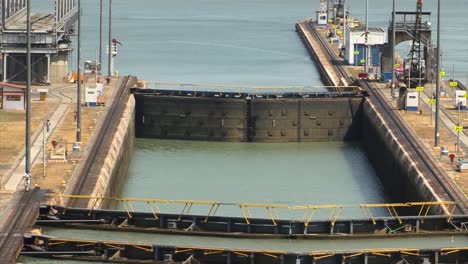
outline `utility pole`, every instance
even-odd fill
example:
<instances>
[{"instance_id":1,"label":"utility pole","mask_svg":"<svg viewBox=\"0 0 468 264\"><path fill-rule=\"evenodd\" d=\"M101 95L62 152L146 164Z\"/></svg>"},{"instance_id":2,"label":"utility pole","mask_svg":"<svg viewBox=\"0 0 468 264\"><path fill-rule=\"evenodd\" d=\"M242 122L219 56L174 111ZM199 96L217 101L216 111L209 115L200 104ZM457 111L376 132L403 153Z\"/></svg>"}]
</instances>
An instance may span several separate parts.
<instances>
[{"instance_id":1,"label":"utility pole","mask_svg":"<svg viewBox=\"0 0 468 264\"><path fill-rule=\"evenodd\" d=\"M364 57L365 61L364 66L364 70L367 74L368 70L368 53L369 49L368 44L368 0L366 0L365 20L365 55Z\"/></svg>"},{"instance_id":2,"label":"utility pole","mask_svg":"<svg viewBox=\"0 0 468 264\"><path fill-rule=\"evenodd\" d=\"M395 47L396 35L396 31L395 27L396 27L395 17L396 7L396 3L395 5L396 0L393 0L392 23L392 43L391 50L392 54L391 58L392 62L392 74L391 93L392 97L395 98L397 97L396 89L395 84L396 80L395 71L395 63L396 65L395 56Z\"/></svg>"},{"instance_id":3,"label":"utility pole","mask_svg":"<svg viewBox=\"0 0 468 264\"><path fill-rule=\"evenodd\" d=\"M457 104L458 108L458 115L457 130L457 134L456 151L457 155L459 152L460 146L459 148L460 140L459 142L460 129L459 131L460 125L460 111L462 103L460 100ZM458 98L457 99L458 101Z\"/></svg>"},{"instance_id":4,"label":"utility pole","mask_svg":"<svg viewBox=\"0 0 468 264\"><path fill-rule=\"evenodd\" d=\"M103 20L103 0L100 0L100 22L99 39L99 70L102 71L102 38Z\"/></svg>"},{"instance_id":5,"label":"utility pole","mask_svg":"<svg viewBox=\"0 0 468 264\"><path fill-rule=\"evenodd\" d=\"M47 177L46 176L46 154L45 147L46 149L45 132L47 124L47 121L43 121L42 136L42 143L43 147L42 151L43 159L43 178Z\"/></svg>"},{"instance_id":6,"label":"utility pole","mask_svg":"<svg viewBox=\"0 0 468 264\"><path fill-rule=\"evenodd\" d=\"M440 136L439 131L439 119L440 97L440 81L441 60L440 56L441 52L440 37L441 9L441 4L440 0L438 0L438 4L437 11L438 9L437 22L437 50L436 54L437 58L437 65L436 86L436 99L435 120L435 140L434 144L436 147L439 146L439 140Z\"/></svg>"},{"instance_id":7,"label":"utility pole","mask_svg":"<svg viewBox=\"0 0 468 264\"><path fill-rule=\"evenodd\" d=\"M26 155L25 160L25 173L29 174L31 170L31 138L30 140L31 132L31 100L30 96L31 84L31 0L27 0L27 8L26 13L27 19L26 24L26 65L27 69L26 86L25 102L26 108L26 122L25 141L26 145L25 154Z\"/></svg>"},{"instance_id":8,"label":"utility pole","mask_svg":"<svg viewBox=\"0 0 468 264\"><path fill-rule=\"evenodd\" d=\"M74 145L74 150L79 150L81 147L81 92L81 39L81 0L78 0L78 24L77 29L78 27L77 48L77 71L78 75L77 86L77 109L76 113L77 120L76 142Z\"/></svg>"},{"instance_id":9,"label":"utility pole","mask_svg":"<svg viewBox=\"0 0 468 264\"><path fill-rule=\"evenodd\" d=\"M108 76L111 77L112 75L112 0L109 0L109 23L108 48Z\"/></svg>"}]
</instances>

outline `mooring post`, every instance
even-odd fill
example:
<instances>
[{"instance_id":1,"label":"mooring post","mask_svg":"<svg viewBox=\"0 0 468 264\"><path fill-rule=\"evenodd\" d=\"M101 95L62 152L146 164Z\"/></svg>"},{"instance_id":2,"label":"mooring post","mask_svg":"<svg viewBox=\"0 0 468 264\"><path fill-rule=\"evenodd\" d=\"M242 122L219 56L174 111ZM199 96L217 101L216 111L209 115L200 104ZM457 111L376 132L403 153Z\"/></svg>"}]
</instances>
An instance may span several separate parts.
<instances>
[{"instance_id":1,"label":"mooring post","mask_svg":"<svg viewBox=\"0 0 468 264\"><path fill-rule=\"evenodd\" d=\"M255 255L252 251L252 253L250 253L250 264L254 264L255 262Z\"/></svg>"},{"instance_id":2,"label":"mooring post","mask_svg":"<svg viewBox=\"0 0 468 264\"><path fill-rule=\"evenodd\" d=\"M227 255L227 264L231 264L232 262L231 261L232 253L231 252L227 252L226 257Z\"/></svg>"}]
</instances>

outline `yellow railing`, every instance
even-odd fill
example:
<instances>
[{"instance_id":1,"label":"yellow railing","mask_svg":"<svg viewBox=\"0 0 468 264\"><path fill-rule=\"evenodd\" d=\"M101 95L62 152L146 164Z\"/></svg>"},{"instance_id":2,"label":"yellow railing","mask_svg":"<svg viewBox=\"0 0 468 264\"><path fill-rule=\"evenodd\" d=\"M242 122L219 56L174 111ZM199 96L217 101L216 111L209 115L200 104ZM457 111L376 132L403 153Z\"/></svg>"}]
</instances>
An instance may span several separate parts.
<instances>
[{"instance_id":1,"label":"yellow railing","mask_svg":"<svg viewBox=\"0 0 468 264\"><path fill-rule=\"evenodd\" d=\"M221 93L228 92L233 92L242 93L247 91L245 90L253 90L258 93L263 93L267 91L274 94L279 94L280 91L287 92L294 91L299 93L312 92L317 92L324 89L330 92L336 92L340 94L346 92L361 91L361 88L357 86L331 86L305 85L299 86L301 85L265 86L234 85L216 84L190 84L166 82L146 82L148 89L162 90L167 89L171 90L186 91L192 91L196 92L203 91L208 91L204 89L208 89L210 91L216 91Z\"/></svg>"},{"instance_id":2,"label":"yellow railing","mask_svg":"<svg viewBox=\"0 0 468 264\"><path fill-rule=\"evenodd\" d=\"M398 203L393 203L371 204L361 204L360 207L364 215L370 219L376 225L376 221L371 211L371 208L386 208L390 216L396 218L402 225L402 221L397 211L397 208L420 207L419 212L417 216L426 217L432 207L438 206L444 211L447 218L447 222L451 222L450 221L456 208L457 204L456 202L446 201L437 201L432 202L420 202ZM424 218L421 220L424 221Z\"/></svg>"},{"instance_id":3,"label":"yellow railing","mask_svg":"<svg viewBox=\"0 0 468 264\"><path fill-rule=\"evenodd\" d=\"M237 203L230 203L213 201L191 200L178 200L114 197L96 196L74 195L52 194L51 200L54 205L62 205L62 199L82 199L89 200L92 205L89 214L98 208L103 201L110 201L119 202L127 214L129 218L133 217L133 213L137 212L133 203L145 204L156 220L161 212L160 206L164 204L178 205L183 208L180 211L179 220L185 215L189 215L194 206L203 206L208 207L208 212L204 215L206 223L210 217L215 216L220 207L238 207L242 216L248 225L253 217L252 209L265 209L273 225L277 225L277 221L284 218L280 218L280 210L291 212L296 211L303 211L302 219L306 228L318 211L327 212L329 222L330 220L333 227L344 209L349 208L360 208L364 216L376 224L376 218L372 212L372 208L387 209L389 216L398 220L400 224L404 223L398 213L398 209L405 208L419 208L419 214L416 216L423 217L422 220L429 215L430 209L439 206L445 214L442 214L447 217L447 222L450 222L456 207L457 203L449 201L427 202L391 203L371 204L349 205L326 204L320 205L297 205L299 206L280 204Z\"/></svg>"},{"instance_id":4,"label":"yellow railing","mask_svg":"<svg viewBox=\"0 0 468 264\"><path fill-rule=\"evenodd\" d=\"M372 248L351 250L337 250L333 249L327 250L311 251L307 254L317 260L323 259L342 254L343 260L349 259L360 256L364 254L386 257L390 258L392 254L398 253L406 255L419 256L421 251L435 250L441 253L440 255L444 256L468 250L468 247L459 247L443 248L439 249L435 248L430 249L408 248L401 247L403 248ZM178 254L196 251L206 251L202 254L207 255L220 254L226 252L231 252L237 255L247 256L252 253L261 254L275 258L289 253L288 251L280 250L267 250L239 248L207 247L209 246L176 246L174 248L174 254ZM149 252L153 252L153 246L149 244L139 243L134 243L111 241L106 241L88 240L76 239L48 238L48 245L51 246L70 243L76 243L78 247L85 247L100 244L102 244L112 248L123 250L129 245L136 248ZM297 255L297 252L292 253Z\"/></svg>"}]
</instances>

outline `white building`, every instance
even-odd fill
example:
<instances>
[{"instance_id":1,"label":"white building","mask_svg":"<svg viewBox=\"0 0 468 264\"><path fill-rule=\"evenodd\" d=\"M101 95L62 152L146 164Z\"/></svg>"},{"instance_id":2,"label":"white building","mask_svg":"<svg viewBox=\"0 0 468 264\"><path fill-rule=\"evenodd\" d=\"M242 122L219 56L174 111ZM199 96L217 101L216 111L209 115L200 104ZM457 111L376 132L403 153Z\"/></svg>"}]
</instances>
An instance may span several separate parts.
<instances>
[{"instance_id":1,"label":"white building","mask_svg":"<svg viewBox=\"0 0 468 264\"><path fill-rule=\"evenodd\" d=\"M328 16L326 11L321 10L317 10L316 13L316 21L318 25L327 25L328 21Z\"/></svg>"},{"instance_id":2,"label":"white building","mask_svg":"<svg viewBox=\"0 0 468 264\"><path fill-rule=\"evenodd\" d=\"M10 83L0 82L0 109L9 110L25 110L25 94L26 88L25 86L12 84Z\"/></svg>"},{"instance_id":3,"label":"white building","mask_svg":"<svg viewBox=\"0 0 468 264\"><path fill-rule=\"evenodd\" d=\"M346 39L345 48L345 60L351 65L362 65L361 61L365 56L365 28L366 27L362 26L351 28L347 27L345 31L345 41ZM378 47L375 45L381 45L387 42L387 35L385 31L381 28L373 28L369 27L368 30L368 38L367 42L370 48L369 56L370 54L369 65L380 65L380 59ZM356 50L360 54L355 54Z\"/></svg>"}]
</instances>

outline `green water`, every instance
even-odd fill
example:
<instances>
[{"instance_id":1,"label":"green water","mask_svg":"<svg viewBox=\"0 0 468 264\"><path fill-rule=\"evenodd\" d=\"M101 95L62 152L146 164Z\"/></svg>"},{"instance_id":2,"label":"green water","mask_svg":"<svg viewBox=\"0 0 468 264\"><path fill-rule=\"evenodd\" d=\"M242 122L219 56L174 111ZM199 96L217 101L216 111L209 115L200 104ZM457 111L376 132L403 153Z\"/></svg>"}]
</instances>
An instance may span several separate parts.
<instances>
[{"instance_id":1,"label":"green water","mask_svg":"<svg viewBox=\"0 0 468 264\"><path fill-rule=\"evenodd\" d=\"M244 202L251 203L266 203L292 205L315 204L335 204L356 205L360 203L377 203L385 201L383 189L361 146L357 143L334 142L318 143L249 143L199 142L164 140L138 139L126 184L122 193L122 197L132 197L186 200L201 200L236 203ZM221 208L219 214L239 216L239 209L235 208ZM344 214L356 213L355 209L346 209Z\"/></svg>"}]
</instances>

